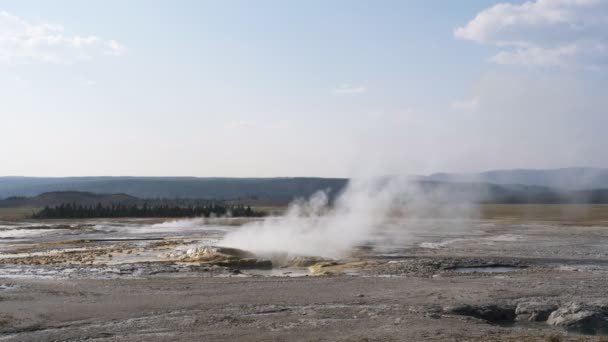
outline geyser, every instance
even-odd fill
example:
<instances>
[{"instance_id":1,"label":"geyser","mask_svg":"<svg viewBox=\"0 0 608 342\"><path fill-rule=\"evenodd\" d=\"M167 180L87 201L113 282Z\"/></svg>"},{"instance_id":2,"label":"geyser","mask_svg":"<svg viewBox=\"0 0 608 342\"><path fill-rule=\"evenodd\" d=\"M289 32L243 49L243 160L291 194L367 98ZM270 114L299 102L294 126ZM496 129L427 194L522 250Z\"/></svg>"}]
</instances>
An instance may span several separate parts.
<instances>
[{"instance_id":1,"label":"geyser","mask_svg":"<svg viewBox=\"0 0 608 342\"><path fill-rule=\"evenodd\" d=\"M290 257L303 256L317 256L331 258L340 258L349 254L353 247L364 244L368 245L389 244L397 246L409 242L414 233L442 230L453 231L465 227L464 222L477 216L477 207L470 198L461 198L444 185L437 183L421 183L406 177L383 177L351 180L345 190L331 204L327 192L320 191L307 200L298 200L290 205L285 215L247 224L237 231L229 233L220 241L219 245L251 251L259 255L282 253L287 253Z\"/></svg>"}]
</instances>

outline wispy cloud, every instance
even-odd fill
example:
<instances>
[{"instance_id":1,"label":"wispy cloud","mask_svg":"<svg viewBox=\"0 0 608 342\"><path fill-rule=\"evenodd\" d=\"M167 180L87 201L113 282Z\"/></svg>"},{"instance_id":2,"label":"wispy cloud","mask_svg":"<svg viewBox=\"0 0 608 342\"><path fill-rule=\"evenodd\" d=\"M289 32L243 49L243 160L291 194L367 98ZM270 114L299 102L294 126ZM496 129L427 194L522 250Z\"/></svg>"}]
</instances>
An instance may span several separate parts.
<instances>
[{"instance_id":1,"label":"wispy cloud","mask_svg":"<svg viewBox=\"0 0 608 342\"><path fill-rule=\"evenodd\" d=\"M479 96L476 96L470 99L461 100L452 102L450 106L453 109L458 111L471 112L477 111L479 107L480 101L480 100Z\"/></svg>"},{"instance_id":2,"label":"wispy cloud","mask_svg":"<svg viewBox=\"0 0 608 342\"><path fill-rule=\"evenodd\" d=\"M107 40L94 35L80 35L67 32L61 25L43 22L32 23L4 11L0 11L0 63L9 64L34 63L44 63L67 64L80 60L90 59L99 55L110 55L117 56L124 53L125 47L114 40Z\"/></svg>"},{"instance_id":3,"label":"wispy cloud","mask_svg":"<svg viewBox=\"0 0 608 342\"><path fill-rule=\"evenodd\" d=\"M602 67L608 64L608 1L602 0L536 0L519 4L499 3L478 13L470 22L454 31L454 35L458 38L496 46L502 50L490 59L493 63L549 67L562 66Z\"/></svg>"},{"instance_id":4,"label":"wispy cloud","mask_svg":"<svg viewBox=\"0 0 608 342\"><path fill-rule=\"evenodd\" d=\"M333 89L332 88L332 93L337 94L359 94L366 93L368 89L365 86L359 85L358 86L350 84L343 84Z\"/></svg>"}]
</instances>

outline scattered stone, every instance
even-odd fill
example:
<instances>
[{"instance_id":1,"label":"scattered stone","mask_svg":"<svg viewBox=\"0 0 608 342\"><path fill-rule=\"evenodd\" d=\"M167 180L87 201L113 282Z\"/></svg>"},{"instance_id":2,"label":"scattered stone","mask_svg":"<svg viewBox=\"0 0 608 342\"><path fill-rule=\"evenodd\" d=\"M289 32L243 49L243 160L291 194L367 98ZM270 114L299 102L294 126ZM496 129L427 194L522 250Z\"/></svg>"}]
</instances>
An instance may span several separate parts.
<instances>
[{"instance_id":1,"label":"scattered stone","mask_svg":"<svg viewBox=\"0 0 608 342\"><path fill-rule=\"evenodd\" d=\"M547 320L547 324L556 326L560 326L572 331L588 334L604 334L608 333L608 319L602 312L579 303L570 303L552 312Z\"/></svg>"},{"instance_id":2,"label":"scattered stone","mask_svg":"<svg viewBox=\"0 0 608 342\"><path fill-rule=\"evenodd\" d=\"M551 313L557 309L557 305L551 304L545 304L537 302L527 302L523 303L519 303L516 308L515 313L517 315L516 320L519 321L532 321L539 322L546 321Z\"/></svg>"}]
</instances>

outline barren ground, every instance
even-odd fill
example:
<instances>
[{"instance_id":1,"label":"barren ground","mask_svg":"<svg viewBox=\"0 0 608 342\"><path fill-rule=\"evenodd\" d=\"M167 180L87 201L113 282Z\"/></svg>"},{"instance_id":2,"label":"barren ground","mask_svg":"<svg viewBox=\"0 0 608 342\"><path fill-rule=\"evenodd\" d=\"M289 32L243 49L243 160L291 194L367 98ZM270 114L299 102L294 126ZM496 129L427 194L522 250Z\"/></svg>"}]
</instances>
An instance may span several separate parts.
<instances>
[{"instance_id":1,"label":"barren ground","mask_svg":"<svg viewBox=\"0 0 608 342\"><path fill-rule=\"evenodd\" d=\"M3 221L0 236L0 341L76 341L87 340L110 341L268 341L361 341L480 340L484 341L559 340L600 340L605 331L608 308L608 208L602 206L561 208L550 206L485 206L481 219L467 223L468 227L446 235L445 231L419 232L401 245L382 250L359 249L352 257L313 265L313 273L305 266L263 270L245 270L181 260L172 253L207 241L211 243L226 231L237 229L240 222L173 223L158 226L156 221ZM568 318L591 315L577 324L549 324L546 316L531 320L525 316L524 308L531 305L549 307L547 314L577 305Z\"/></svg>"}]
</instances>

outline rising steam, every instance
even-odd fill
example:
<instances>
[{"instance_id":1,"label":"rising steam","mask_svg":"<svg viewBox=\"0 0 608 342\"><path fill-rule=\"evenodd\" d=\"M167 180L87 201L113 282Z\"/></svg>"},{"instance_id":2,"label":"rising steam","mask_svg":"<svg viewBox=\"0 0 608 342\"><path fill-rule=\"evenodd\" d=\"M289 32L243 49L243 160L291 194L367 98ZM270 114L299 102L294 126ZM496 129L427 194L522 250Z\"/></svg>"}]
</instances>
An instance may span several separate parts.
<instances>
[{"instance_id":1,"label":"rising steam","mask_svg":"<svg viewBox=\"0 0 608 342\"><path fill-rule=\"evenodd\" d=\"M380 246L406 244L413 234L430 230L444 229L453 231L462 227L458 219L466 220L477 216L477 206L468 198L458 198L454 192L439 184L423 184L404 177L385 177L381 178L351 180L345 190L331 203L327 192L322 191L315 194L307 201L299 200L291 204L284 216L267 218L263 221L246 224L240 229L226 235L219 245L244 249L260 254L287 253L291 256L315 256L338 258L347 255L356 245Z\"/></svg>"}]
</instances>

